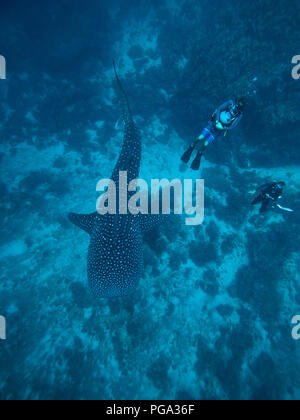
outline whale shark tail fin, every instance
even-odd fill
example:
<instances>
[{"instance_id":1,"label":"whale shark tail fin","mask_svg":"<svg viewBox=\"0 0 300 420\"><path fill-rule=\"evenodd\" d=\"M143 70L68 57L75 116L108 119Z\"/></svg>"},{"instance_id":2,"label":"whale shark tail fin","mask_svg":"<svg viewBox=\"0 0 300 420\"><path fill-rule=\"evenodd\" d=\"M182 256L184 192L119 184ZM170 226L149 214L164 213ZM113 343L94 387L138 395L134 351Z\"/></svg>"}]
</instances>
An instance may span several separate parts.
<instances>
[{"instance_id":1,"label":"whale shark tail fin","mask_svg":"<svg viewBox=\"0 0 300 420\"><path fill-rule=\"evenodd\" d=\"M132 119L132 115L131 110L129 103L128 97L123 87L118 74L115 61L113 61L114 71L118 89L118 94L120 98L122 105L122 119L126 122Z\"/></svg>"},{"instance_id":2,"label":"whale shark tail fin","mask_svg":"<svg viewBox=\"0 0 300 420\"><path fill-rule=\"evenodd\" d=\"M73 224L86 232L91 235L92 234L96 216L97 216L97 212L89 215L85 215L73 213L69 213L68 217L71 222Z\"/></svg>"},{"instance_id":3,"label":"whale shark tail fin","mask_svg":"<svg viewBox=\"0 0 300 420\"><path fill-rule=\"evenodd\" d=\"M119 172L127 172L128 176L128 184L133 180L138 178L140 169L142 147L141 138L141 134L134 121L126 92L122 85L116 68L116 64L114 62L114 69L116 81L117 94L121 103L122 113L122 119L124 123L123 130L124 132L122 149L119 158L115 167L111 178L116 184L117 188L119 188Z\"/></svg>"}]
</instances>

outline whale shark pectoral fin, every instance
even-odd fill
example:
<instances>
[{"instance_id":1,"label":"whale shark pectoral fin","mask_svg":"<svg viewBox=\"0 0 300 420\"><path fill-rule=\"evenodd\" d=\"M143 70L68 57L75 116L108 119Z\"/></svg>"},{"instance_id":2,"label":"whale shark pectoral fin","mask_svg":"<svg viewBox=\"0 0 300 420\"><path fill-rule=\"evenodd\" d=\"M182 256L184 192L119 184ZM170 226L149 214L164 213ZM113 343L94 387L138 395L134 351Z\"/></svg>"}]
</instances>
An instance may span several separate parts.
<instances>
[{"instance_id":1,"label":"whale shark pectoral fin","mask_svg":"<svg viewBox=\"0 0 300 420\"><path fill-rule=\"evenodd\" d=\"M152 230L156 228L162 224L165 223L170 220L171 215L140 215L140 224L142 231L143 232L147 232Z\"/></svg>"},{"instance_id":2,"label":"whale shark pectoral fin","mask_svg":"<svg viewBox=\"0 0 300 420\"><path fill-rule=\"evenodd\" d=\"M92 234L95 221L97 214L98 213L94 213L89 215L78 214L74 213L69 213L68 217L71 222L78 227L86 232L91 235Z\"/></svg>"}]
</instances>

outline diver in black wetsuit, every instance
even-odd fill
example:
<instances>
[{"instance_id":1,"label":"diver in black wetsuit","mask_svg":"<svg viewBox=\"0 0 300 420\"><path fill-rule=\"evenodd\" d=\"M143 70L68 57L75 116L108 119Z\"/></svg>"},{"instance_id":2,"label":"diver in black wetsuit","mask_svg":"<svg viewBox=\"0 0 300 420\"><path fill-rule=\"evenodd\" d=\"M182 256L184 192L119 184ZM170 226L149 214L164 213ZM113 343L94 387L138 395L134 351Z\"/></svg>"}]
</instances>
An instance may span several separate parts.
<instances>
[{"instance_id":1,"label":"diver in black wetsuit","mask_svg":"<svg viewBox=\"0 0 300 420\"><path fill-rule=\"evenodd\" d=\"M234 100L230 100L218 108L214 113L211 120L196 141L190 145L189 149L185 152L181 159L184 163L188 163L195 149L197 149L197 154L191 166L192 169L197 171L200 167L202 157L207 146L213 142L223 133L226 135L227 131L234 129L240 122L243 116L243 111L246 104L246 97Z\"/></svg>"},{"instance_id":2,"label":"diver in black wetsuit","mask_svg":"<svg viewBox=\"0 0 300 420\"><path fill-rule=\"evenodd\" d=\"M252 203L254 205L261 203L260 213L264 213L270 209L277 207L285 211L294 211L286 208L284 208L276 203L282 196L285 185L286 186L285 182L272 182L274 183L269 183L262 186L256 191L256 195Z\"/></svg>"}]
</instances>

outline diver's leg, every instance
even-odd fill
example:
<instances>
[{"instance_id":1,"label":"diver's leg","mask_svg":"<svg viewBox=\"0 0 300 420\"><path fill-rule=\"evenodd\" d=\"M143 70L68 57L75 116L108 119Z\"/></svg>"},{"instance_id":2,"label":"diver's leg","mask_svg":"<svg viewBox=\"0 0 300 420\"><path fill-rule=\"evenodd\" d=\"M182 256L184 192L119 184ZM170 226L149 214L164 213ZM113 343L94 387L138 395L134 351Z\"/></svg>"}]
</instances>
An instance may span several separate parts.
<instances>
[{"instance_id":1,"label":"diver's leg","mask_svg":"<svg viewBox=\"0 0 300 420\"><path fill-rule=\"evenodd\" d=\"M197 155L193 162L191 166L191 169L198 171L200 169L201 163L202 158L205 150L208 144L207 142L198 150Z\"/></svg>"},{"instance_id":2,"label":"diver's leg","mask_svg":"<svg viewBox=\"0 0 300 420\"><path fill-rule=\"evenodd\" d=\"M264 213L268 211L269 210L270 200L267 199L263 201L260 211L260 213Z\"/></svg>"},{"instance_id":3,"label":"diver's leg","mask_svg":"<svg viewBox=\"0 0 300 420\"><path fill-rule=\"evenodd\" d=\"M252 202L252 205L255 205L261 203L263 199L262 196L256 196Z\"/></svg>"},{"instance_id":4,"label":"diver's leg","mask_svg":"<svg viewBox=\"0 0 300 420\"><path fill-rule=\"evenodd\" d=\"M181 158L181 159L184 163L188 163L196 147L202 139L205 137L201 135L195 142L191 144L187 151L185 152Z\"/></svg>"}]
</instances>

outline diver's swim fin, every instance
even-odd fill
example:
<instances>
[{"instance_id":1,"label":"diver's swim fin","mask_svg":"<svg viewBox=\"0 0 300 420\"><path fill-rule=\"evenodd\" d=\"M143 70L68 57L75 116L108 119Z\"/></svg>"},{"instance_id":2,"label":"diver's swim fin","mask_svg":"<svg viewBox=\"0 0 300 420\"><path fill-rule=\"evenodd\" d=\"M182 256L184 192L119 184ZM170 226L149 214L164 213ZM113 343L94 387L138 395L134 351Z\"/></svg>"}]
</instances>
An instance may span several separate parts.
<instances>
[{"instance_id":1,"label":"diver's swim fin","mask_svg":"<svg viewBox=\"0 0 300 420\"><path fill-rule=\"evenodd\" d=\"M200 150L197 154L197 155L191 166L191 170L192 169L196 171L198 171L200 169L201 161L203 154Z\"/></svg>"},{"instance_id":2,"label":"diver's swim fin","mask_svg":"<svg viewBox=\"0 0 300 420\"><path fill-rule=\"evenodd\" d=\"M269 209L271 202L270 200L264 200L260 209L260 213L262 214L267 212Z\"/></svg>"},{"instance_id":3,"label":"diver's swim fin","mask_svg":"<svg viewBox=\"0 0 300 420\"><path fill-rule=\"evenodd\" d=\"M191 145L187 151L185 152L181 158L182 161L187 164L189 161L195 148L195 144Z\"/></svg>"}]
</instances>

